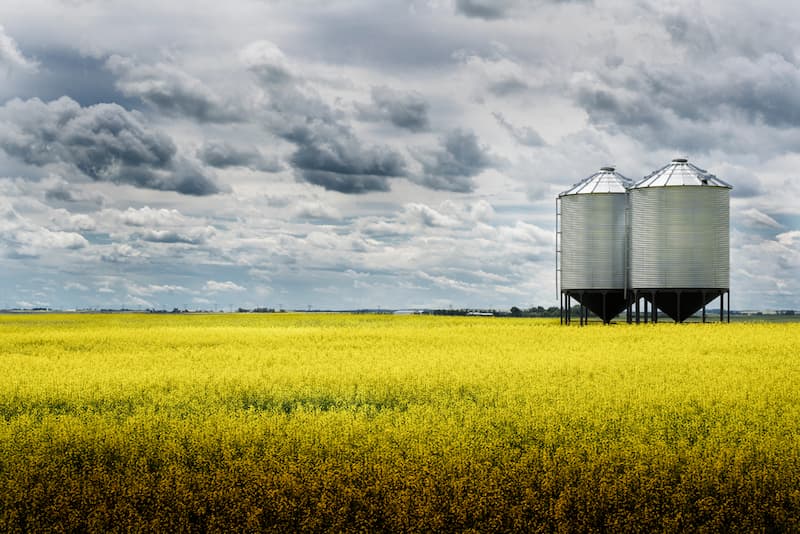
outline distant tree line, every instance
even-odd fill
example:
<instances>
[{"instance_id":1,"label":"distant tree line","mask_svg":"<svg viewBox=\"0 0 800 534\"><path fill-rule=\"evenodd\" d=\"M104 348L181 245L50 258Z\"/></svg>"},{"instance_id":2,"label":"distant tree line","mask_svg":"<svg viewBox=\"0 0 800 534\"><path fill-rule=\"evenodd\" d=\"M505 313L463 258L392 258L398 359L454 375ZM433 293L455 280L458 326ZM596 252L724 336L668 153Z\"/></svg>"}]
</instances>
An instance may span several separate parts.
<instances>
[{"instance_id":1,"label":"distant tree line","mask_svg":"<svg viewBox=\"0 0 800 534\"><path fill-rule=\"evenodd\" d=\"M559 308L554 306L548 307L538 306L525 309L515 306L508 311L503 310L466 308L454 309L437 309L426 311L425 313L433 315L460 316L477 315L489 315L499 317L559 317L561 312ZM573 306L573 315L579 314L579 306Z\"/></svg>"}]
</instances>

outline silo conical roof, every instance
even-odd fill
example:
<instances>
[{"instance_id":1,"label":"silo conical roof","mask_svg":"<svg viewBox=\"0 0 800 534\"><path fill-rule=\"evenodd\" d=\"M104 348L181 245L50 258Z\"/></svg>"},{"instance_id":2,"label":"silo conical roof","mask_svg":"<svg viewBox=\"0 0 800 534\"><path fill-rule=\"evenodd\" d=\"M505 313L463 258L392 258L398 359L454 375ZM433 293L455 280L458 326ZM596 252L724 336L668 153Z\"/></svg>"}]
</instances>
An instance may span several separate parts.
<instances>
[{"instance_id":1,"label":"silo conical roof","mask_svg":"<svg viewBox=\"0 0 800 534\"><path fill-rule=\"evenodd\" d=\"M685 186L700 186L721 187L732 189L732 186L707 171L696 166L691 163L685 158L675 158L667 165L655 171L633 185L633 189L652 187Z\"/></svg>"},{"instance_id":2,"label":"silo conical roof","mask_svg":"<svg viewBox=\"0 0 800 534\"><path fill-rule=\"evenodd\" d=\"M616 172L614 167L603 167L597 172L577 183L571 188L559 194L559 197L578 194L613 193L625 193L627 189L633 184L633 181Z\"/></svg>"}]
</instances>

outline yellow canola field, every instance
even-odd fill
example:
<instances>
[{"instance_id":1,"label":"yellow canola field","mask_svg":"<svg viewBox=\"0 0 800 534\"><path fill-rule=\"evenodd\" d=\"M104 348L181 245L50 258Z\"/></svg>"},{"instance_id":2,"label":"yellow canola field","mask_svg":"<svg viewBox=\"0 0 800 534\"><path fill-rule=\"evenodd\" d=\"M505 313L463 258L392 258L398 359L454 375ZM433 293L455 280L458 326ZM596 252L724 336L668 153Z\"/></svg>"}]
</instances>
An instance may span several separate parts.
<instances>
[{"instance_id":1,"label":"yellow canola field","mask_svg":"<svg viewBox=\"0 0 800 534\"><path fill-rule=\"evenodd\" d=\"M72 315L0 315L0 531L299 531L641 531L800 531L800 323L765 323L563 327L553 320L316 314L218 315Z\"/></svg>"}]
</instances>

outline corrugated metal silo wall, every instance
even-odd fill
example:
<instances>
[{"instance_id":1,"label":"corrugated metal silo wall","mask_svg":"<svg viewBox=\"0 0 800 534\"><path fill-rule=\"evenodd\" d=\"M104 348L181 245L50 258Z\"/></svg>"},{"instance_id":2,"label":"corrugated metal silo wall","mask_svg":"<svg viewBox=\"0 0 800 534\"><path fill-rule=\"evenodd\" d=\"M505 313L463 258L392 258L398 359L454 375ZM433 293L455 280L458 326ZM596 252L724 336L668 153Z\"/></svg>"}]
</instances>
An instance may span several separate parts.
<instances>
[{"instance_id":1,"label":"corrugated metal silo wall","mask_svg":"<svg viewBox=\"0 0 800 534\"><path fill-rule=\"evenodd\" d=\"M623 289L625 285L626 257L626 234L625 213L627 201L625 194L609 193L567 195L561 198L561 289Z\"/></svg>"},{"instance_id":2,"label":"corrugated metal silo wall","mask_svg":"<svg viewBox=\"0 0 800 534\"><path fill-rule=\"evenodd\" d=\"M630 191L631 215L631 288L648 288L729 288L729 189L721 187L681 186L637 188Z\"/></svg>"}]
</instances>

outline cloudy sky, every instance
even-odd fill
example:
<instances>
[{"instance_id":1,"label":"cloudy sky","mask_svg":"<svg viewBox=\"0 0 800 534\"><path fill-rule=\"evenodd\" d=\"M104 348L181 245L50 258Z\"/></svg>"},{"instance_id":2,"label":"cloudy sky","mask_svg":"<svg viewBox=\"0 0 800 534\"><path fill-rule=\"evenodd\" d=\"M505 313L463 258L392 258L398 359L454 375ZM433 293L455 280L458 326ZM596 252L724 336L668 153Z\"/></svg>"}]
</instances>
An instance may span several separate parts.
<instances>
[{"instance_id":1,"label":"cloudy sky","mask_svg":"<svg viewBox=\"0 0 800 534\"><path fill-rule=\"evenodd\" d=\"M800 21L788 0L642 1L616 0L347 0L326 2L299 0L2 0L0 16L0 307L163 307L218 308L263 306L292 308L557 306L554 271L554 196L604 165L611 165L636 180L681 155L732 183L731 288L733 308L800 308Z\"/></svg>"}]
</instances>

